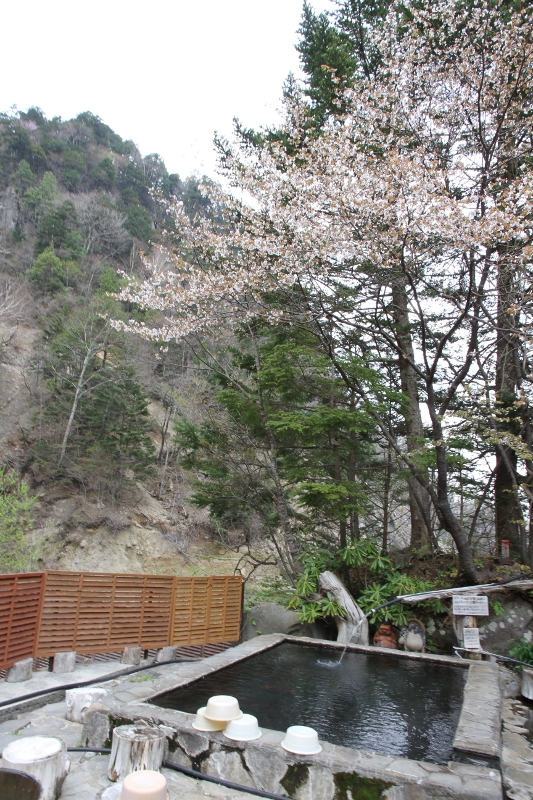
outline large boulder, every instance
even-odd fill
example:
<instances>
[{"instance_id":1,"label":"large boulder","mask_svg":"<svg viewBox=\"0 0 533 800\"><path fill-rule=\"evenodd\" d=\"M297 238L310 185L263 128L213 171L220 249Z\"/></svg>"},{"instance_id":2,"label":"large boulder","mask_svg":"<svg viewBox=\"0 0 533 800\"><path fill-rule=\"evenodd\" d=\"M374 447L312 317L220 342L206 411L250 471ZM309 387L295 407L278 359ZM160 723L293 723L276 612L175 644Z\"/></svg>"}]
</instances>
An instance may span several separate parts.
<instances>
[{"instance_id":1,"label":"large boulder","mask_svg":"<svg viewBox=\"0 0 533 800\"><path fill-rule=\"evenodd\" d=\"M533 608L531 603L521 598L516 598L512 600L502 602L504 613L497 617L493 613L488 617L477 619L480 632L480 641L484 650L501 654L506 653L515 640L533 641Z\"/></svg>"},{"instance_id":2,"label":"large boulder","mask_svg":"<svg viewBox=\"0 0 533 800\"><path fill-rule=\"evenodd\" d=\"M242 641L246 641L254 638L258 635L264 634L281 633L297 636L305 636L320 639L336 639L336 629L332 630L325 623L318 621L312 624L302 624L295 612L275 603L261 603L244 612L243 619Z\"/></svg>"}]
</instances>

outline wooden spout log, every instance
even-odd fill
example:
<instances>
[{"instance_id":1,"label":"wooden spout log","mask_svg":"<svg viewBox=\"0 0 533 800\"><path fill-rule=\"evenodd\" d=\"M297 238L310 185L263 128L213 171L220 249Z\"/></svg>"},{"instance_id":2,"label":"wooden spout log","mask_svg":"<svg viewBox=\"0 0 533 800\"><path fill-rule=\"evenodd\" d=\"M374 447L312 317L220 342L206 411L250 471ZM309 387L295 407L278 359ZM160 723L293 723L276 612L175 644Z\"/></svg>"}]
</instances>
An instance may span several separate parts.
<instances>
[{"instance_id":1,"label":"wooden spout log","mask_svg":"<svg viewBox=\"0 0 533 800\"><path fill-rule=\"evenodd\" d=\"M166 738L164 733L157 728L139 725L123 725L113 729L112 746L107 777L112 781L122 780L126 775L139 770L160 770L164 756Z\"/></svg>"},{"instance_id":2,"label":"wooden spout log","mask_svg":"<svg viewBox=\"0 0 533 800\"><path fill-rule=\"evenodd\" d=\"M43 736L29 736L9 744L2 752L2 766L26 773L36 778L41 784L43 791L41 800L57 800L60 796L63 783L70 767L70 758L68 757L65 743L59 738Z\"/></svg>"},{"instance_id":3,"label":"wooden spout log","mask_svg":"<svg viewBox=\"0 0 533 800\"><path fill-rule=\"evenodd\" d=\"M369 645L369 634L368 621L363 612L337 576L328 570L320 574L318 582L321 594L325 595L329 592L346 611L346 617L335 617L338 633L337 642L344 644L352 643L365 645Z\"/></svg>"}]
</instances>

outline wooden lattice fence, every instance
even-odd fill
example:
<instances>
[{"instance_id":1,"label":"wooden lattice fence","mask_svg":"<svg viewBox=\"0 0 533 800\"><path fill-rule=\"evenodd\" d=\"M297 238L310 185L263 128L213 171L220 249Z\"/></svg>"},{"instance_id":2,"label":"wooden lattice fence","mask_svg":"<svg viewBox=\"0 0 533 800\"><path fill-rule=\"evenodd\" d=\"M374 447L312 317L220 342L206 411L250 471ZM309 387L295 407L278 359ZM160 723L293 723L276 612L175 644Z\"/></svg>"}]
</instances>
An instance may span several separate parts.
<instances>
[{"instance_id":1,"label":"wooden lattice fence","mask_svg":"<svg viewBox=\"0 0 533 800\"><path fill-rule=\"evenodd\" d=\"M23 574L0 574L0 669L11 665L17 661L33 656L36 650L38 626L42 604L44 584L44 573L25 573Z\"/></svg>"},{"instance_id":2,"label":"wooden lattice fence","mask_svg":"<svg viewBox=\"0 0 533 800\"><path fill-rule=\"evenodd\" d=\"M240 634L242 603L242 580L240 576L217 576L202 578L106 573L90 573L59 571L46 571L42 573L0 576L0 669L11 666L14 662L26 657L46 657L62 651L74 650L81 654L118 651L127 646L140 646L147 650L174 644L179 647L237 641Z\"/></svg>"}]
</instances>

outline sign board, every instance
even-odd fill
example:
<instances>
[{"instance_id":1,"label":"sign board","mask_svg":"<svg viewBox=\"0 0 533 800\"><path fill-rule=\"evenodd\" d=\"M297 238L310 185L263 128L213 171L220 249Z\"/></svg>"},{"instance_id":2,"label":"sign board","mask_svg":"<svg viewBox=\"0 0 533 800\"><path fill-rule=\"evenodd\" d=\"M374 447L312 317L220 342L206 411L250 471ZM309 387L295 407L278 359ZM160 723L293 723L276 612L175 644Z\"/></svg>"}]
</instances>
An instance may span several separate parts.
<instances>
[{"instance_id":1,"label":"sign board","mask_svg":"<svg viewBox=\"0 0 533 800\"><path fill-rule=\"evenodd\" d=\"M502 558L509 558L510 556L510 545L509 540L501 540L501 554Z\"/></svg>"},{"instance_id":2,"label":"sign board","mask_svg":"<svg viewBox=\"0 0 533 800\"><path fill-rule=\"evenodd\" d=\"M460 616L489 616L488 601L488 596L464 596L453 596L452 600L453 604L453 614Z\"/></svg>"},{"instance_id":3,"label":"sign board","mask_svg":"<svg viewBox=\"0 0 533 800\"><path fill-rule=\"evenodd\" d=\"M463 645L465 649L472 650L480 650L481 648L479 636L479 628L463 628Z\"/></svg>"}]
</instances>

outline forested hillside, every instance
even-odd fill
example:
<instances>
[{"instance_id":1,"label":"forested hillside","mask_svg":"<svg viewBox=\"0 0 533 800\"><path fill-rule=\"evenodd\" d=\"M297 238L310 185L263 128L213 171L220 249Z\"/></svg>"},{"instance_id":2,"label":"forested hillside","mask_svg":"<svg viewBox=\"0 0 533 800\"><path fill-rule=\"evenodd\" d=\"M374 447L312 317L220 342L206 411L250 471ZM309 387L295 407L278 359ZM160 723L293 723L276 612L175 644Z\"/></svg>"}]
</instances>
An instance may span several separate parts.
<instances>
[{"instance_id":1,"label":"forested hillside","mask_svg":"<svg viewBox=\"0 0 533 800\"><path fill-rule=\"evenodd\" d=\"M208 203L199 195L197 179L181 180L177 174L169 175L160 155L142 156L131 141L124 141L89 111L72 120L48 119L38 108L0 118L0 263L1 399L0 436L2 451L2 569L81 564L93 568L169 571L189 568L183 556L190 542L211 533L204 516L190 509L172 438L172 425L180 402L193 409L199 391L184 347L177 345L163 356L158 347L118 332L110 324L111 319L149 319L150 315L109 296L120 288L126 275L143 275L142 253L150 250L162 227L171 225L162 202L176 196L188 214L204 213ZM10 514L7 501L20 485L20 525L6 524ZM31 548L20 532L34 518Z\"/></svg>"}]
</instances>

